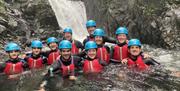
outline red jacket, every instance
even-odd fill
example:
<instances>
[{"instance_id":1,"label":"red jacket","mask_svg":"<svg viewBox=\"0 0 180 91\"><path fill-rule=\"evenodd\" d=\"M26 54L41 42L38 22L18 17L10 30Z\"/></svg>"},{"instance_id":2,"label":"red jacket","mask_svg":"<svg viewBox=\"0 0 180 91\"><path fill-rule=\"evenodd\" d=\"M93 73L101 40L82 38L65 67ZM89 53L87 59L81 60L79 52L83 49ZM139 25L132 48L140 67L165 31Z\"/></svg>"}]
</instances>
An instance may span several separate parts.
<instances>
[{"instance_id":1,"label":"red jacket","mask_svg":"<svg viewBox=\"0 0 180 91\"><path fill-rule=\"evenodd\" d=\"M83 68L83 72L86 74L91 73L98 73L102 71L103 70L103 66L100 64L98 59L93 59L95 60L90 61L86 59L84 62Z\"/></svg>"},{"instance_id":2,"label":"red jacket","mask_svg":"<svg viewBox=\"0 0 180 91\"><path fill-rule=\"evenodd\" d=\"M137 68L139 70L144 70L148 67L143 61L143 60L142 56L138 56L136 60L134 61L130 58L128 58L128 60L127 64L129 68Z\"/></svg>"},{"instance_id":3,"label":"red jacket","mask_svg":"<svg viewBox=\"0 0 180 91\"><path fill-rule=\"evenodd\" d=\"M113 59L118 60L119 60L119 62L123 60L123 59L128 57L129 53L128 50L128 46L126 45L128 44L124 45L121 47L117 45L115 45L113 51L114 49L113 54Z\"/></svg>"}]
</instances>

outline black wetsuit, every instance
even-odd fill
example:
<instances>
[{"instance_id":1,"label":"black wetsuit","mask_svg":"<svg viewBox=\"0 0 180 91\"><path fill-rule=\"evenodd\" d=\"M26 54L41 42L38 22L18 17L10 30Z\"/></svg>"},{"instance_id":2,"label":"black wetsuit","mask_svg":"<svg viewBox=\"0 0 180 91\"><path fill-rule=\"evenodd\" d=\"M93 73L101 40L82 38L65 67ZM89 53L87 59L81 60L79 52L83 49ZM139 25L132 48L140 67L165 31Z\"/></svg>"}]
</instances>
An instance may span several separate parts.
<instances>
[{"instance_id":1,"label":"black wetsuit","mask_svg":"<svg viewBox=\"0 0 180 91\"><path fill-rule=\"evenodd\" d=\"M67 60L66 60L61 56L59 60L58 60L54 63L53 63L51 67L53 68L53 73L58 73L59 74L60 73L61 75L61 72L59 72L62 65L63 64L63 65L68 66L72 63L72 58L73 60L73 62L75 66L75 70L80 70L81 68L82 63L80 62L82 61L81 57L76 56L72 56ZM75 72L71 72L70 75L73 76L75 75ZM61 64L61 63L62 63L62 64Z\"/></svg>"}]
</instances>

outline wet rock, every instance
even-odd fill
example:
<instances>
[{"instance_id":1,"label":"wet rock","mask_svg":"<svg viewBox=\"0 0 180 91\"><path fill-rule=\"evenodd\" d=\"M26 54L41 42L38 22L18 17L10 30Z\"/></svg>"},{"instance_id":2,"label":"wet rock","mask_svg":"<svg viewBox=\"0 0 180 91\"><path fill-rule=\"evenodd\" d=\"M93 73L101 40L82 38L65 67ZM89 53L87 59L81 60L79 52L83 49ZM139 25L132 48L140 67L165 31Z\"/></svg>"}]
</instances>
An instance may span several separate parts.
<instances>
[{"instance_id":1,"label":"wet rock","mask_svg":"<svg viewBox=\"0 0 180 91\"><path fill-rule=\"evenodd\" d=\"M10 18L8 22L9 23L7 24L13 28L17 27L18 25L18 23L14 20L16 19Z\"/></svg>"},{"instance_id":2,"label":"wet rock","mask_svg":"<svg viewBox=\"0 0 180 91\"><path fill-rule=\"evenodd\" d=\"M0 25L0 33L6 30L6 29L7 28L2 25Z\"/></svg>"},{"instance_id":3,"label":"wet rock","mask_svg":"<svg viewBox=\"0 0 180 91\"><path fill-rule=\"evenodd\" d=\"M58 24L54 13L49 4L48 0L6 0L2 1L2 0L0 2L0 22L1 28L0 32L1 36L0 37L0 41L4 41L0 44L4 45L6 42L11 41L15 41L21 44L24 46L30 41L33 39L45 39L50 36L59 37L61 37L60 36L57 30L59 30L60 29ZM40 37L43 36L43 38Z\"/></svg>"}]
</instances>

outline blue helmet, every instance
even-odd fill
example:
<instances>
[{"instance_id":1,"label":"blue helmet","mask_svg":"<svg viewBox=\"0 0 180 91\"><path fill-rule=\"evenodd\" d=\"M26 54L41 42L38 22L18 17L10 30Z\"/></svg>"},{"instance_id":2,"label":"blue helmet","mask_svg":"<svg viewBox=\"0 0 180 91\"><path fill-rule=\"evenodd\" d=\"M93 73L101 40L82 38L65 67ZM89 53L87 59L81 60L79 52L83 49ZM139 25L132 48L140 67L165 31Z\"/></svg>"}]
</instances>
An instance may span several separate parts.
<instances>
[{"instance_id":1,"label":"blue helmet","mask_svg":"<svg viewBox=\"0 0 180 91\"><path fill-rule=\"evenodd\" d=\"M128 35L128 31L126 27L119 27L116 31L115 35L116 33L116 35L120 34L124 34Z\"/></svg>"},{"instance_id":2,"label":"blue helmet","mask_svg":"<svg viewBox=\"0 0 180 91\"><path fill-rule=\"evenodd\" d=\"M88 20L86 24L86 27L96 27L96 22L93 20Z\"/></svg>"},{"instance_id":3,"label":"blue helmet","mask_svg":"<svg viewBox=\"0 0 180 91\"><path fill-rule=\"evenodd\" d=\"M33 40L31 43L31 47L34 48L42 48L43 46L42 42L38 40Z\"/></svg>"},{"instance_id":4,"label":"blue helmet","mask_svg":"<svg viewBox=\"0 0 180 91\"><path fill-rule=\"evenodd\" d=\"M96 36L105 36L105 33L103 29L97 28L99 29L95 29L93 35Z\"/></svg>"},{"instance_id":5,"label":"blue helmet","mask_svg":"<svg viewBox=\"0 0 180 91\"><path fill-rule=\"evenodd\" d=\"M133 46L137 46L141 47L141 42L137 39L131 39L130 41L129 39L128 46L128 47Z\"/></svg>"},{"instance_id":6,"label":"blue helmet","mask_svg":"<svg viewBox=\"0 0 180 91\"><path fill-rule=\"evenodd\" d=\"M66 40L62 40L59 44L59 47L57 48L62 49L71 49L72 47L72 45L70 41Z\"/></svg>"},{"instance_id":7,"label":"blue helmet","mask_svg":"<svg viewBox=\"0 0 180 91\"><path fill-rule=\"evenodd\" d=\"M54 37L49 37L47 40L47 44L53 43L57 43L59 41Z\"/></svg>"},{"instance_id":8,"label":"blue helmet","mask_svg":"<svg viewBox=\"0 0 180 91\"><path fill-rule=\"evenodd\" d=\"M65 28L63 32L66 33L67 33L67 32L72 34L72 29L70 27L66 27L68 28Z\"/></svg>"},{"instance_id":9,"label":"blue helmet","mask_svg":"<svg viewBox=\"0 0 180 91\"><path fill-rule=\"evenodd\" d=\"M20 51L20 46L13 42L10 42L12 43L8 43L5 47L5 50L6 52L11 51L15 51L16 50Z\"/></svg>"},{"instance_id":10,"label":"blue helmet","mask_svg":"<svg viewBox=\"0 0 180 91\"><path fill-rule=\"evenodd\" d=\"M85 50L94 49L98 48L97 47L97 44L93 41L88 41L85 45Z\"/></svg>"}]
</instances>

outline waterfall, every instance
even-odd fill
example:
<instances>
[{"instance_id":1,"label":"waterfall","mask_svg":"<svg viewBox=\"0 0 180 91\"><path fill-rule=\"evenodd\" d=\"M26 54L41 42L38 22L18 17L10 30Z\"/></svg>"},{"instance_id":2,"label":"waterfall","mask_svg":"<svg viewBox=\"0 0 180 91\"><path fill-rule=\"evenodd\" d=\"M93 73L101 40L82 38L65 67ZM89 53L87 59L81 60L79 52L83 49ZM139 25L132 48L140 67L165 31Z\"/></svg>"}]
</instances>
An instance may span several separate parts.
<instances>
[{"instance_id":1,"label":"waterfall","mask_svg":"<svg viewBox=\"0 0 180 91\"><path fill-rule=\"evenodd\" d=\"M86 11L84 3L82 1L78 1L62 0L49 0L50 4L52 8L55 13L59 26L63 28L63 29L67 27L71 27L73 30L73 38L78 40L82 42L85 37L86 37L88 33L87 32L85 24L87 20L86 17Z\"/></svg>"}]
</instances>

